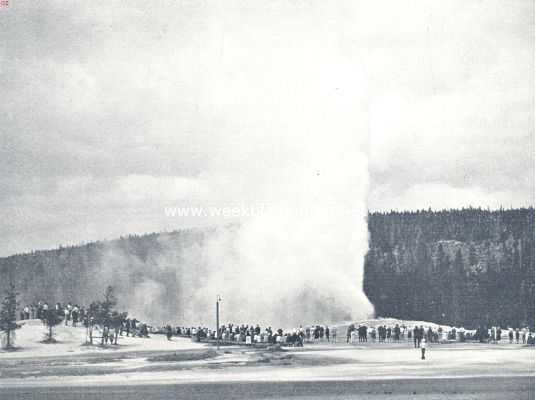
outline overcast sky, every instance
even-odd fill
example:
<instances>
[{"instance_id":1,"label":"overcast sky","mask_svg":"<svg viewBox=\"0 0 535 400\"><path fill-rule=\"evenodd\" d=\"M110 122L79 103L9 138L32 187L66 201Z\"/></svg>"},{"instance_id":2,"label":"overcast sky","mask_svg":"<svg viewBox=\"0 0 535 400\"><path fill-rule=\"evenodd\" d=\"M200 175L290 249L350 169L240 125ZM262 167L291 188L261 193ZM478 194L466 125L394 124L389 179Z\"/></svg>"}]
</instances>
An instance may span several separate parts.
<instances>
[{"instance_id":1,"label":"overcast sky","mask_svg":"<svg viewBox=\"0 0 535 400\"><path fill-rule=\"evenodd\" d=\"M342 105L354 104L360 145L368 156L368 208L374 210L429 208L522 206L535 204L535 3L531 1L452 1L332 2L300 0L228 1L191 0L135 1L49 1L15 0L0 10L0 238L0 255L139 232L169 230L208 221L167 217L163 210L167 206L256 204L255 186L266 164L279 168L269 179L282 179L311 141L321 145L344 121L330 121L326 112L325 126L301 126L307 115L318 115L342 96ZM326 130L319 141L309 133ZM320 163L310 166L318 175L323 171ZM287 141L288 133L304 141Z\"/></svg>"}]
</instances>

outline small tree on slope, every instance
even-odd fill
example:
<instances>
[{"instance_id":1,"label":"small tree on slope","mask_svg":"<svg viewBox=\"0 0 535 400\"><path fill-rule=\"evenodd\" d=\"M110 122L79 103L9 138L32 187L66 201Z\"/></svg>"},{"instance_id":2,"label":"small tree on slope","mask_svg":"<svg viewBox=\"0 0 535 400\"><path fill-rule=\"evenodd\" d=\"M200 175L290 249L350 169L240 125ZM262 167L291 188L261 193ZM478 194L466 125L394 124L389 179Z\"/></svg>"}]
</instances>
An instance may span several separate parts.
<instances>
[{"instance_id":1,"label":"small tree on slope","mask_svg":"<svg viewBox=\"0 0 535 400\"><path fill-rule=\"evenodd\" d=\"M6 295L3 300L1 305L0 314L0 329L4 334L6 339L4 349L13 349L13 332L21 326L16 323L17 296L18 294L15 289L15 285L11 282L8 287Z\"/></svg>"},{"instance_id":2,"label":"small tree on slope","mask_svg":"<svg viewBox=\"0 0 535 400\"><path fill-rule=\"evenodd\" d=\"M48 309L45 313L42 320L44 324L48 329L45 338L44 343L55 343L53 328L61 323L63 320L56 310L52 309Z\"/></svg>"},{"instance_id":3,"label":"small tree on slope","mask_svg":"<svg viewBox=\"0 0 535 400\"><path fill-rule=\"evenodd\" d=\"M100 303L101 305L101 317L104 321L105 324L110 325L113 320L113 316L112 318L114 308L117 304L117 299L114 293L114 288L111 286L107 286L104 296L104 300Z\"/></svg>"}]
</instances>

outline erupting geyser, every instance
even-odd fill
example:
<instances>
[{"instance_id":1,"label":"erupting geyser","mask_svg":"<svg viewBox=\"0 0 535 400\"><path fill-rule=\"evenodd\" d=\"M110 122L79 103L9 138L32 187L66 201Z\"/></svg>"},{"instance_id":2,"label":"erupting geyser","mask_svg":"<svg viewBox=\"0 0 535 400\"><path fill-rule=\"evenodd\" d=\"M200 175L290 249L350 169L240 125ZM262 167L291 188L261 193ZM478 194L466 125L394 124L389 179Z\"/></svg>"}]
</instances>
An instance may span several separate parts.
<instances>
[{"instance_id":1,"label":"erupting geyser","mask_svg":"<svg viewBox=\"0 0 535 400\"><path fill-rule=\"evenodd\" d=\"M215 36L223 39L218 45L221 54L207 81L213 83L203 99L223 122L224 132L215 132L219 146L212 165L214 173L205 178L222 202L254 208L257 212L241 219L239 225L221 229L214 239L203 245L202 256L207 268L199 289L182 297L186 319L193 323L210 320L216 295L223 296L222 312L224 321L239 323L260 323L288 327L309 323L324 323L370 316L374 310L362 290L364 256L367 249L366 201L368 178L366 151L367 131L365 105L365 80L351 44L351 8L350 3L327 6L316 5L303 8L281 5L287 13L274 13L269 18L269 10L258 10L239 22L227 10L217 17L216 21L235 21L231 24L219 23ZM331 18L337 22L336 26L329 23Z\"/></svg>"},{"instance_id":2,"label":"erupting geyser","mask_svg":"<svg viewBox=\"0 0 535 400\"><path fill-rule=\"evenodd\" d=\"M217 293L223 296L223 314L225 321L266 324L287 327L311 323L327 323L367 317L374 312L362 289L363 261L367 243L366 210L363 196L366 188L365 163L356 149L351 157L342 155L349 150L346 146L339 154L316 171L298 168L268 185L269 191L274 197L267 202L264 214L253 217L232 228L222 228L217 236L203 248L209 272L200 289L194 293L190 316L195 322L195 316L213 313L213 302ZM329 152L335 149L322 147L322 151Z\"/></svg>"},{"instance_id":3,"label":"erupting geyser","mask_svg":"<svg viewBox=\"0 0 535 400\"><path fill-rule=\"evenodd\" d=\"M161 90L166 107L152 107L163 116L160 124L147 125L147 137L156 137L157 149L172 145L179 167L169 168L171 176L164 184L145 187L146 179L131 177L127 192L135 199L166 193L169 205L189 207L240 207L253 212L233 219L207 216L200 218L165 220L172 229L189 225L218 226L216 233L193 235L165 235L148 239L152 243L112 243L99 254L99 268L80 292L73 293L84 301L110 283L116 286L120 305L133 316L155 324L214 325L214 305L217 294L222 296L222 321L287 328L312 323L327 323L369 316L374 312L362 289L364 257L367 250L367 90L363 68L366 52L360 50L353 2L278 1L258 2L241 1L203 4L188 10L192 18L181 15L180 23L169 23L165 29L156 28L158 36L165 34L174 48L164 48L167 65L161 79L174 83Z\"/></svg>"}]
</instances>

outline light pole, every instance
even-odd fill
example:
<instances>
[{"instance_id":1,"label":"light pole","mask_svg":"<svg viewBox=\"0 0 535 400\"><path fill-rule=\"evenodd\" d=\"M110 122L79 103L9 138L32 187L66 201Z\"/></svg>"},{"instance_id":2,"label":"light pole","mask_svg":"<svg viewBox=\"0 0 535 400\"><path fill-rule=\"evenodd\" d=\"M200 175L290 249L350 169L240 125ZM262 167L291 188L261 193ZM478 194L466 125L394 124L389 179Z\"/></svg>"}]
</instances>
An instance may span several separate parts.
<instances>
[{"instance_id":1,"label":"light pole","mask_svg":"<svg viewBox=\"0 0 535 400\"><path fill-rule=\"evenodd\" d=\"M220 348L220 340L219 321L219 305L222 299L221 298L218 294L216 300L216 329L217 347L218 351Z\"/></svg>"}]
</instances>

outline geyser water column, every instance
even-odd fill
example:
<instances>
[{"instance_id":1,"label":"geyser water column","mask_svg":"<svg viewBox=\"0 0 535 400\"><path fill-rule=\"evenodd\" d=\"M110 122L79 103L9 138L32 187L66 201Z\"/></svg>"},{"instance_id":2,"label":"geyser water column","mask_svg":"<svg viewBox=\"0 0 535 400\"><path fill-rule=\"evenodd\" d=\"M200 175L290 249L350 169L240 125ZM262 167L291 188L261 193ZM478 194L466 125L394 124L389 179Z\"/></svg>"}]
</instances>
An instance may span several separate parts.
<instances>
[{"instance_id":1,"label":"geyser water column","mask_svg":"<svg viewBox=\"0 0 535 400\"><path fill-rule=\"evenodd\" d=\"M321 160L326 163L313 168L314 163L297 166L284 177L269 185L269 197L266 214L252 218L244 223L238 232L235 250L235 262L245 274L237 273L232 276L230 287L239 287L237 296L230 295L231 300L227 312L239 321L254 321L259 319L265 323L286 327L298 326L313 323L329 323L367 317L374 311L362 290L363 260L367 245L367 229L364 216L366 211L364 199L366 188L365 159L354 146L340 147L344 142L338 137L334 144L318 147L314 161Z\"/></svg>"},{"instance_id":2,"label":"geyser water column","mask_svg":"<svg viewBox=\"0 0 535 400\"><path fill-rule=\"evenodd\" d=\"M199 287L186 286L181 294L186 322L214 324L215 298L222 295L221 322L258 323L287 327L310 323L325 323L369 316L374 310L362 291L364 255L367 250L366 204L368 177L366 150L368 128L365 107L366 82L352 32L354 28L353 2L280 1L268 2L230 1L208 8L202 48L194 49L199 65L195 70L199 85L196 101L200 122L204 120L197 149L204 157L200 177L209 194L207 203L216 206L236 205L255 210L257 214L245 216L230 228L222 227L214 238L204 243L198 258L205 271L196 281ZM210 134L203 134L208 125Z\"/></svg>"},{"instance_id":3,"label":"geyser water column","mask_svg":"<svg viewBox=\"0 0 535 400\"><path fill-rule=\"evenodd\" d=\"M289 327L312 323L327 323L369 316L374 310L362 291L364 255L367 250L366 204L368 179L367 160L367 81L363 67L368 51L359 47L366 40L359 36L355 1L275 0L208 0L196 2L166 2L171 9L162 8L148 26L156 38L163 37L161 46L149 45L155 57L153 76L141 85L157 85L147 113L156 112L158 123L143 127L143 134L154 139L155 147L176 155L176 164L157 166L177 177L162 185L161 192L176 196L173 206L243 207L257 212L234 221L219 217L167 221L172 227L221 225L216 234L161 236L148 256L133 246L124 250L120 243L105 253L97 287L113 282L124 307L131 315L148 322L215 326L215 297L221 294L221 321ZM133 192L146 196L146 188L138 182Z\"/></svg>"},{"instance_id":4,"label":"geyser water column","mask_svg":"<svg viewBox=\"0 0 535 400\"><path fill-rule=\"evenodd\" d=\"M270 164L263 160L261 171L250 172L254 178L250 184L259 200L254 207L256 214L242 219L239 225L221 229L217 237L203 249L209 273L202 290L196 292L197 306L221 293L224 300L222 313L224 320L242 323L259 322L274 326L292 327L312 323L328 323L368 317L373 313L373 308L362 291L363 263L367 247L366 201L367 185L367 161L359 134L363 128L357 119L365 116L348 108L353 104L337 93L329 97L322 93L323 111L319 117L311 112L309 121L302 119L301 134L286 135L279 146L292 148L291 157L282 164Z\"/></svg>"},{"instance_id":5,"label":"geyser water column","mask_svg":"<svg viewBox=\"0 0 535 400\"><path fill-rule=\"evenodd\" d=\"M222 294L222 320L236 323L259 323L285 327L311 323L326 323L370 316L374 309L362 291L363 267L367 244L366 205L368 178L366 147L367 142L366 85L351 36L352 28L351 3L323 4L305 1L297 3L279 3L275 9L242 5L237 11L232 8L220 10L214 20L214 37L219 38L217 49L220 56L204 78L207 83L202 98L205 112L215 113L220 127L217 136L218 149L211 163L211 173L204 177L211 182L213 196L222 204L236 204L255 209L258 213L241 219L239 225L221 229L217 237L204 245L202 257L208 271L201 289L195 291L191 317L195 320L211 321L216 295Z\"/></svg>"}]
</instances>

